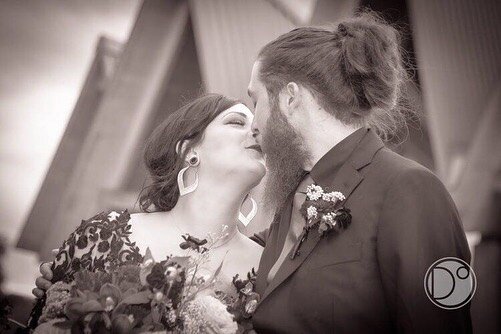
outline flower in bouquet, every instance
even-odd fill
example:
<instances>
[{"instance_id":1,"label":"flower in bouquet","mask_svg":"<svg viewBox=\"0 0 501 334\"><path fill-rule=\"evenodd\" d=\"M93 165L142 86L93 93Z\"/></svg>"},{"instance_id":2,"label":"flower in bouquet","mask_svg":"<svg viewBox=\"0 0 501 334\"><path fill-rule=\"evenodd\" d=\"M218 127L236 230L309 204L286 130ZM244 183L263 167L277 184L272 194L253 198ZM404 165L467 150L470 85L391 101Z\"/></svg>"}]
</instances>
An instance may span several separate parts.
<instances>
[{"instance_id":1,"label":"flower in bouquet","mask_svg":"<svg viewBox=\"0 0 501 334\"><path fill-rule=\"evenodd\" d=\"M237 322L245 327L245 323L251 318L256 309L259 302L260 298L259 294L255 292L256 279L257 275L253 267L251 271L247 275L247 279L239 279L239 275L233 276L233 285L237 291L238 297L229 307L230 311L234 315Z\"/></svg>"},{"instance_id":2,"label":"flower in bouquet","mask_svg":"<svg viewBox=\"0 0 501 334\"><path fill-rule=\"evenodd\" d=\"M69 321L66 325L77 326L92 332L99 328L110 330L115 333L118 327L123 329L128 328L132 329L134 318L133 314L122 314L119 310L118 306L125 306L129 297L137 295L137 289L133 288L123 292L116 286L110 283L104 283L101 287L98 293L88 290L84 291L74 290L74 296L68 300L65 306L65 314ZM147 302L148 298L143 298L141 302Z\"/></svg>"},{"instance_id":3,"label":"flower in bouquet","mask_svg":"<svg viewBox=\"0 0 501 334\"><path fill-rule=\"evenodd\" d=\"M194 300L188 303L182 313L184 324L183 333L211 333L232 334L237 332L238 326L233 317L227 310L227 306L223 304L220 300L210 295L198 295Z\"/></svg>"},{"instance_id":4,"label":"flower in bouquet","mask_svg":"<svg viewBox=\"0 0 501 334\"><path fill-rule=\"evenodd\" d=\"M112 274L108 272L104 272L100 271L92 272L88 270L82 269L74 273L74 278L71 284L76 289L82 291L91 291L98 292L103 284L112 283Z\"/></svg>"},{"instance_id":5,"label":"flower in bouquet","mask_svg":"<svg viewBox=\"0 0 501 334\"><path fill-rule=\"evenodd\" d=\"M131 288L140 289L141 285L140 277L139 275L140 271L140 267L136 265L123 265L125 266L117 267L114 271L112 278L111 283L119 287L121 291L126 291Z\"/></svg>"},{"instance_id":6,"label":"flower in bouquet","mask_svg":"<svg viewBox=\"0 0 501 334\"><path fill-rule=\"evenodd\" d=\"M67 302L71 296L70 294L71 286L68 284L61 281L54 284L47 290L46 295L46 304L42 311L42 314L39 320L40 323L46 322L54 319L63 318L64 316L64 308Z\"/></svg>"},{"instance_id":7,"label":"flower in bouquet","mask_svg":"<svg viewBox=\"0 0 501 334\"><path fill-rule=\"evenodd\" d=\"M154 290L151 286L141 284L140 275L140 266L127 265L104 272L91 272L85 269L81 270L74 275L74 280L68 284L60 282L53 285L49 291L53 294L63 289L65 299L48 298L44 310L44 320L49 320L55 318L52 314L56 314L58 321L51 322L51 327L41 326L37 328L36 333L45 333L53 330L80 331L92 333L96 332L129 333L134 327L143 327L143 321L152 312L152 308L156 303Z\"/></svg>"}]
</instances>

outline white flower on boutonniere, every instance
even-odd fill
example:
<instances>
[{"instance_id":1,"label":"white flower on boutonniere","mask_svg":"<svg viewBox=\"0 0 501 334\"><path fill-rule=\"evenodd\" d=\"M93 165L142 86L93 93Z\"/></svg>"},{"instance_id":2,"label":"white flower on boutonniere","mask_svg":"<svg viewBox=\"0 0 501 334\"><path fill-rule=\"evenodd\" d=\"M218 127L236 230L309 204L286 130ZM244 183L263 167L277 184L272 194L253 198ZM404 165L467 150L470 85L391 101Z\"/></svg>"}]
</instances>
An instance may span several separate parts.
<instances>
[{"instance_id":1,"label":"white flower on boutonniere","mask_svg":"<svg viewBox=\"0 0 501 334\"><path fill-rule=\"evenodd\" d=\"M335 191L336 192L324 193L322 194L322 198L324 201L331 202L342 201L346 198L345 197L341 192Z\"/></svg>"},{"instance_id":2,"label":"white flower on boutonniere","mask_svg":"<svg viewBox=\"0 0 501 334\"><path fill-rule=\"evenodd\" d=\"M317 210L318 209L312 206L310 206L307 210L308 219L316 218L318 214Z\"/></svg>"},{"instance_id":3,"label":"white flower on boutonniere","mask_svg":"<svg viewBox=\"0 0 501 334\"><path fill-rule=\"evenodd\" d=\"M299 253L299 249L302 243L307 239L309 231L314 228L317 228L320 235L325 236L332 231L340 232L342 229L346 229L351 222L352 217L349 209L342 206L346 199L345 195L338 191L328 192L318 185L314 184L307 187L306 199L301 207L300 212L306 221L306 224L301 235L298 239L298 241L294 247L291 257L293 260Z\"/></svg>"},{"instance_id":4,"label":"white flower on boutonniere","mask_svg":"<svg viewBox=\"0 0 501 334\"><path fill-rule=\"evenodd\" d=\"M307 199L313 201L317 200L322 197L322 196L324 193L323 188L320 186L313 184L309 186L308 185L306 196L307 194Z\"/></svg>"},{"instance_id":5,"label":"white flower on boutonniere","mask_svg":"<svg viewBox=\"0 0 501 334\"><path fill-rule=\"evenodd\" d=\"M332 194L330 193L325 193L322 195L322 199L325 201L331 201L332 199Z\"/></svg>"},{"instance_id":6,"label":"white flower on boutonniere","mask_svg":"<svg viewBox=\"0 0 501 334\"><path fill-rule=\"evenodd\" d=\"M345 200L345 196L340 192L336 192L338 191L330 193L332 198L334 198L339 201L343 201Z\"/></svg>"},{"instance_id":7,"label":"white flower on boutonniere","mask_svg":"<svg viewBox=\"0 0 501 334\"><path fill-rule=\"evenodd\" d=\"M323 220L330 223L334 223L334 217L335 217L332 213L328 213L324 215L323 214L322 220Z\"/></svg>"}]
</instances>

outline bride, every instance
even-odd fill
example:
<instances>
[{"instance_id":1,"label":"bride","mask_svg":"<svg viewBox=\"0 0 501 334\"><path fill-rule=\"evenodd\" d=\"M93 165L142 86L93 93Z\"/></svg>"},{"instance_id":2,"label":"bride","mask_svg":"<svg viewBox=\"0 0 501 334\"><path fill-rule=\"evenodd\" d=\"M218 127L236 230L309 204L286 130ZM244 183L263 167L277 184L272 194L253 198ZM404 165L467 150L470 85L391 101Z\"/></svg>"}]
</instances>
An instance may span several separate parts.
<instances>
[{"instance_id":1,"label":"bride","mask_svg":"<svg viewBox=\"0 0 501 334\"><path fill-rule=\"evenodd\" d=\"M38 297L42 297L46 288L56 281L66 279L82 267L91 270L105 269L114 264L138 260L148 247L154 258L160 261L170 255L184 255L179 245L184 240L180 237L187 234L202 239L211 234L217 234L225 227L225 234L212 249L210 261L205 269L213 272L224 259L220 277L224 284L231 284L231 279L236 273L244 278L251 268L257 268L263 248L239 232L237 225L238 220L250 219L240 212L241 205L248 197L249 191L258 184L266 173L262 151L257 143L251 130L254 115L244 104L217 94L210 94L199 98L176 111L158 125L147 142L144 154L144 161L152 180L151 184L146 188L140 198L140 206L143 212L129 215L127 211L101 213L83 222L60 247L54 262L40 266L43 277L38 277L33 293ZM251 199L254 209L257 204Z\"/></svg>"}]
</instances>

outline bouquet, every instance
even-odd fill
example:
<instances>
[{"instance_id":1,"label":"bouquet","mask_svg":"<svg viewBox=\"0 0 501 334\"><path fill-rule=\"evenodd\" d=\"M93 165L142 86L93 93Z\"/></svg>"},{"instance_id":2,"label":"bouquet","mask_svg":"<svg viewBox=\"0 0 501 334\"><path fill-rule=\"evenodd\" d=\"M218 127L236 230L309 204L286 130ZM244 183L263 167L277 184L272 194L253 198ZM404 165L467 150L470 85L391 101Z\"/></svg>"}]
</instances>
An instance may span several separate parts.
<instances>
[{"instance_id":1,"label":"bouquet","mask_svg":"<svg viewBox=\"0 0 501 334\"><path fill-rule=\"evenodd\" d=\"M219 238L199 239L185 234L181 248L190 250L189 256L171 256L160 262L154 260L148 248L140 265L124 265L104 272L83 270L78 271L71 282L57 282L48 289L46 302L35 333L53 333L57 332L86 333L135 333L152 332L175 333L235 333L239 330L236 320L248 318L257 302L253 294L253 283L250 273L247 281L238 280L236 276L233 282L236 289L236 297L228 296L214 290L214 284L221 270L223 261L209 277L198 274L200 266L208 260L211 248Z\"/></svg>"}]
</instances>

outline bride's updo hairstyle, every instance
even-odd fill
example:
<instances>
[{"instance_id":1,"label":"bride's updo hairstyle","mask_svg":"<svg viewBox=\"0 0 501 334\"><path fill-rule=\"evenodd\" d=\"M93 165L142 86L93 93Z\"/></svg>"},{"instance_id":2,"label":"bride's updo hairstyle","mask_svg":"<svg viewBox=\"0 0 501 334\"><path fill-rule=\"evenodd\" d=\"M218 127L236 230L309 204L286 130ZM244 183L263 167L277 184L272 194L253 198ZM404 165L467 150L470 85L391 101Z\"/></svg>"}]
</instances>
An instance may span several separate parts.
<instances>
[{"instance_id":1,"label":"bride's updo hairstyle","mask_svg":"<svg viewBox=\"0 0 501 334\"><path fill-rule=\"evenodd\" d=\"M241 102L234 100L218 94L207 94L192 101L171 114L160 124L156 127L147 142L144 152L144 162L152 181L150 185L143 189L139 201L141 209L146 212L155 211L170 211L177 203L179 196L179 189L177 183L177 176L179 172L185 165L186 154L202 140L205 129L220 113ZM176 152L177 143L184 143L185 147L182 152Z\"/></svg>"},{"instance_id":2,"label":"bride's updo hairstyle","mask_svg":"<svg viewBox=\"0 0 501 334\"><path fill-rule=\"evenodd\" d=\"M309 27L301 27L282 35L265 46L260 52L258 58L260 62L260 79L266 87L271 103L278 103L277 99L278 95L288 82L295 82L309 89L323 108L346 125L367 125L372 127L385 139L392 135L405 121L402 94L402 85L407 76L402 60L400 48L400 33L372 12L364 11L355 17L341 22L332 29Z\"/></svg>"}]
</instances>

